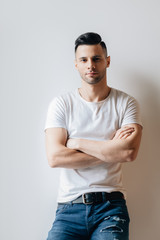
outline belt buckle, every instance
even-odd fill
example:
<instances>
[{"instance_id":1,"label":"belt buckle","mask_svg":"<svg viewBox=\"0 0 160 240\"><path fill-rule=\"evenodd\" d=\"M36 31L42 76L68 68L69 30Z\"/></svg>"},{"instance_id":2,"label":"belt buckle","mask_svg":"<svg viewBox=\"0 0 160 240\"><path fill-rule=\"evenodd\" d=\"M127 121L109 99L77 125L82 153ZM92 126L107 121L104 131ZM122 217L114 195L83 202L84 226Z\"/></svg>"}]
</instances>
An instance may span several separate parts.
<instances>
[{"instance_id":1,"label":"belt buckle","mask_svg":"<svg viewBox=\"0 0 160 240\"><path fill-rule=\"evenodd\" d=\"M84 204L88 205L93 204L93 200L92 202L86 202L85 194L82 194L82 200Z\"/></svg>"}]
</instances>

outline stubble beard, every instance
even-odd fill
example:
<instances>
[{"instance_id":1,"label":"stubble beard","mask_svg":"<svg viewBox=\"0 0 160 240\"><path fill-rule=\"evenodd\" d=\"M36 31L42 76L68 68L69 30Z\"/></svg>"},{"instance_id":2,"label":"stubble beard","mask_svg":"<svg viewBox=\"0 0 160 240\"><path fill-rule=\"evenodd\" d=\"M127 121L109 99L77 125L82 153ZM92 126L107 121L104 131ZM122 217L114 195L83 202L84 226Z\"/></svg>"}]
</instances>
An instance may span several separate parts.
<instances>
[{"instance_id":1,"label":"stubble beard","mask_svg":"<svg viewBox=\"0 0 160 240\"><path fill-rule=\"evenodd\" d=\"M88 77L85 75L81 75L81 78L87 83L93 85L98 83L105 77L106 73L106 72L105 70L102 74L96 77L92 76L94 77Z\"/></svg>"}]
</instances>

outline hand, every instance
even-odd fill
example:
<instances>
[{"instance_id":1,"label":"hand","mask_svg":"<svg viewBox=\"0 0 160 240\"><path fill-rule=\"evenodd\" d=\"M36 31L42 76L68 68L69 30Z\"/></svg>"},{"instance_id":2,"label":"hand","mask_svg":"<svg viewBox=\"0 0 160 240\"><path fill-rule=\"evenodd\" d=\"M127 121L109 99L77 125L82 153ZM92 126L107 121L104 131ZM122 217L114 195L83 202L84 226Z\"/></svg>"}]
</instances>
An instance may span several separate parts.
<instances>
[{"instance_id":1,"label":"hand","mask_svg":"<svg viewBox=\"0 0 160 240\"><path fill-rule=\"evenodd\" d=\"M79 139L68 139L67 144L66 142L66 147L71 149L78 150L78 143Z\"/></svg>"},{"instance_id":2,"label":"hand","mask_svg":"<svg viewBox=\"0 0 160 240\"><path fill-rule=\"evenodd\" d=\"M125 126L117 130L113 138L114 139L125 139L132 135L132 133L136 130L132 127L129 126Z\"/></svg>"}]
</instances>

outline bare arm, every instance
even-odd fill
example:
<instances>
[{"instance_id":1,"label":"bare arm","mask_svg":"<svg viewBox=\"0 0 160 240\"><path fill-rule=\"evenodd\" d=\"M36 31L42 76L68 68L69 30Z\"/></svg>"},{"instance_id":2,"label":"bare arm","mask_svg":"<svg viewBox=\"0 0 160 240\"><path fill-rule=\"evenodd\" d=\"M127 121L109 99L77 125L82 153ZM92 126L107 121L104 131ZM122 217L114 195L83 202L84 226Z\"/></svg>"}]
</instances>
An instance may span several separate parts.
<instances>
[{"instance_id":1,"label":"bare arm","mask_svg":"<svg viewBox=\"0 0 160 240\"><path fill-rule=\"evenodd\" d=\"M51 167L58 167L69 168L74 169L85 168L98 165L102 163L102 161L93 156L91 156L85 153L80 152L76 150L70 149L65 146L66 145L67 137L67 131L63 128L50 128L46 130L45 135L46 149L48 162Z\"/></svg>"},{"instance_id":2,"label":"bare arm","mask_svg":"<svg viewBox=\"0 0 160 240\"><path fill-rule=\"evenodd\" d=\"M97 141L82 139L69 139L66 145L70 148L82 151L83 152L89 154L102 160L102 161L109 162L123 162L132 161L136 158L138 151L141 139L142 132L142 128L140 125L136 124L130 124L130 125L123 127L117 131L113 139L112 140L102 141Z\"/></svg>"}]
</instances>

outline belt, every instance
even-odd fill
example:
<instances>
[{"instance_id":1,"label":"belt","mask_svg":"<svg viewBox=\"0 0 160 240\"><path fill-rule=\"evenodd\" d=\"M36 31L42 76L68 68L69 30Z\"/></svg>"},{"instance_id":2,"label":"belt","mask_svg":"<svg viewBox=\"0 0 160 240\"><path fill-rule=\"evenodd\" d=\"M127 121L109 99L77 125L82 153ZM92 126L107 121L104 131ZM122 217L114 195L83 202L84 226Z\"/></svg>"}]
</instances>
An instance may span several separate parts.
<instances>
[{"instance_id":1,"label":"belt","mask_svg":"<svg viewBox=\"0 0 160 240\"><path fill-rule=\"evenodd\" d=\"M81 196L74 200L69 202L58 203L58 205L69 204L75 204L80 203L87 204L102 203L110 200L123 199L124 199L124 197L123 193L119 192L120 191L117 191L109 193L105 192L94 192L82 194Z\"/></svg>"}]
</instances>

